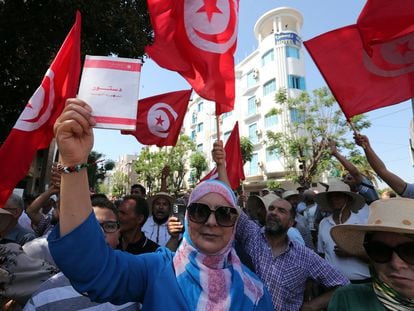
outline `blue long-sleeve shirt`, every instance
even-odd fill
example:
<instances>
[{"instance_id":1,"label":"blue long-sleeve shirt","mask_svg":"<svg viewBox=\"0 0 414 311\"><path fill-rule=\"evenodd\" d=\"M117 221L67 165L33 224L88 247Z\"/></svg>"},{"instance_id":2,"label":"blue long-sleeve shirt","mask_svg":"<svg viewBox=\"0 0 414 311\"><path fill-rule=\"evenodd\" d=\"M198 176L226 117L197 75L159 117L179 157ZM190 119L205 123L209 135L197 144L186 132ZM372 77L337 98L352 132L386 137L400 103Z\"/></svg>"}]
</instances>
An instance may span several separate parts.
<instances>
[{"instance_id":1,"label":"blue long-sleeve shirt","mask_svg":"<svg viewBox=\"0 0 414 311\"><path fill-rule=\"evenodd\" d=\"M61 238L59 231L59 226L56 226L49 236L49 247L54 260L62 271L71 281L74 288L82 293L87 292L92 301L103 302L110 302L116 304L121 304L132 301L137 301L143 304L142 310L189 310L182 293L177 283L172 261L173 253L165 248L161 247L154 253L135 255L111 249L105 242L103 235L93 213L79 226ZM267 290L255 310L273 310L273 306ZM242 304L245 311L255 309L247 298Z\"/></svg>"}]
</instances>

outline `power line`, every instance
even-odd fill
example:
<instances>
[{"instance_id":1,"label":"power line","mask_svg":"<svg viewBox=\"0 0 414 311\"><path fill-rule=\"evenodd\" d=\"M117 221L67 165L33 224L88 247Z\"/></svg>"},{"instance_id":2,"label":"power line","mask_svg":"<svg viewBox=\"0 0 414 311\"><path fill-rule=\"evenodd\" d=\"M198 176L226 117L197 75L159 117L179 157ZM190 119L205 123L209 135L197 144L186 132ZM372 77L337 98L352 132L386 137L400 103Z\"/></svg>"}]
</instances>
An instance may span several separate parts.
<instances>
[{"instance_id":1,"label":"power line","mask_svg":"<svg viewBox=\"0 0 414 311\"><path fill-rule=\"evenodd\" d=\"M371 118L369 119L372 120L376 120L382 118L387 117L394 114L398 114L397 113L409 110L411 110L411 107L407 107L409 108L403 108L399 110L389 113L386 113L386 114Z\"/></svg>"}]
</instances>

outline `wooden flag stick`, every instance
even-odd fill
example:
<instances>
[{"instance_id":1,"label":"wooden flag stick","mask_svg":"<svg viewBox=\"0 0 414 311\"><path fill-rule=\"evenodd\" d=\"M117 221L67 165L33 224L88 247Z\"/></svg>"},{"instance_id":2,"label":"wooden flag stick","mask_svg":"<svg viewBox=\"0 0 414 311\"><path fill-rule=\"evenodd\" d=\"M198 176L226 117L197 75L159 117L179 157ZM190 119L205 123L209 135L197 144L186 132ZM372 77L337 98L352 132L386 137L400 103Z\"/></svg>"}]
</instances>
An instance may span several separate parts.
<instances>
[{"instance_id":1,"label":"wooden flag stick","mask_svg":"<svg viewBox=\"0 0 414 311\"><path fill-rule=\"evenodd\" d=\"M355 135L358 135L359 133L357 129L356 130L355 126L350 119L347 119L347 121L349 125L353 131Z\"/></svg>"},{"instance_id":2,"label":"wooden flag stick","mask_svg":"<svg viewBox=\"0 0 414 311\"><path fill-rule=\"evenodd\" d=\"M216 127L217 137L217 141L221 140L220 139L220 115L216 115Z\"/></svg>"}]
</instances>

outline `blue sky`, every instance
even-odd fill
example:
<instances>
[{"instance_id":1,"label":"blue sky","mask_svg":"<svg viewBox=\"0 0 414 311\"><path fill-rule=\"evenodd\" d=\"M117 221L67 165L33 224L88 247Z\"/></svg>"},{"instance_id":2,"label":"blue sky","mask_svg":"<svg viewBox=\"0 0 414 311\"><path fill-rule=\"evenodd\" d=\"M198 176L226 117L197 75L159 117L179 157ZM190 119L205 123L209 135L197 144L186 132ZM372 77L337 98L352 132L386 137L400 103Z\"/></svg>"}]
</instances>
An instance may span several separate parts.
<instances>
[{"instance_id":1,"label":"blue sky","mask_svg":"<svg viewBox=\"0 0 414 311\"><path fill-rule=\"evenodd\" d=\"M238 44L235 56L236 63L240 61L256 49L257 43L252 29L258 18L268 11L277 7L291 7L300 11L304 19L301 36L303 40L307 40L322 33L350 24L354 24L365 2L361 0L344 1L340 0L289 0L281 1L261 0L257 1L251 0L240 0ZM386 164L388 168L408 182L413 182L413 168L409 151L409 123L413 115L410 102L405 102L400 104L370 112L367 115L372 124L371 128L362 132L369 137L374 149ZM161 93L189 88L189 84L176 73L168 71L159 67L151 61L147 60L142 69L139 96L143 98ZM133 136L126 135L120 135L119 131L103 130L95 130L95 142L94 149L106 155L106 158L117 160L120 155L139 153L140 145ZM306 52L306 83L308 91L327 85L318 70Z\"/></svg>"}]
</instances>

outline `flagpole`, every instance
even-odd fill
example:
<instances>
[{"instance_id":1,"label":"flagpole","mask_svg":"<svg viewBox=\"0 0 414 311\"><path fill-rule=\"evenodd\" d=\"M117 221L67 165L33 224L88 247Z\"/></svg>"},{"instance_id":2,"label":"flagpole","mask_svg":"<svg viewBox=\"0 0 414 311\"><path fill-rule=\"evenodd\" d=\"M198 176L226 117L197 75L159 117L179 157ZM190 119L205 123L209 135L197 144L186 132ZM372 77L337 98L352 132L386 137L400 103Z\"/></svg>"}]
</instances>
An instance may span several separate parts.
<instances>
[{"instance_id":1,"label":"flagpole","mask_svg":"<svg viewBox=\"0 0 414 311\"><path fill-rule=\"evenodd\" d=\"M220 115L216 115L216 125L217 139L219 142L220 138Z\"/></svg>"},{"instance_id":2,"label":"flagpole","mask_svg":"<svg viewBox=\"0 0 414 311\"><path fill-rule=\"evenodd\" d=\"M353 131L355 135L358 135L359 133L355 126L350 119L347 119L347 121L349 125Z\"/></svg>"}]
</instances>

